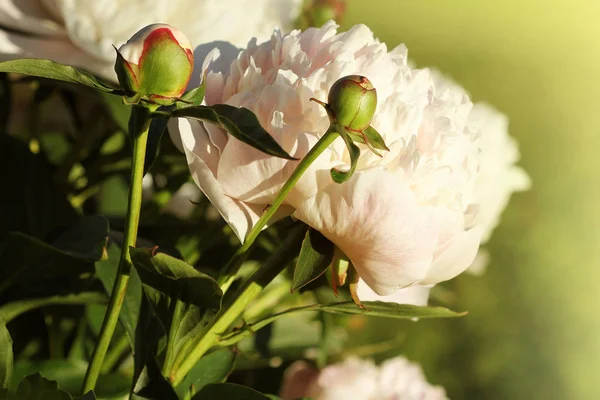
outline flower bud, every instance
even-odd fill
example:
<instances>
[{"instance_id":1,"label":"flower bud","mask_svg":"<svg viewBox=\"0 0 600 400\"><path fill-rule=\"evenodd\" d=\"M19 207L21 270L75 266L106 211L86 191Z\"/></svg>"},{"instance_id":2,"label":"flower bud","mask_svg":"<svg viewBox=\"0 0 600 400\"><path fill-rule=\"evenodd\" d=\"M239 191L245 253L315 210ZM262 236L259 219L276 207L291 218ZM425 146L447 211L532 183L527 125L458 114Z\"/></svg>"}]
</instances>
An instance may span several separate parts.
<instances>
[{"instance_id":1,"label":"flower bud","mask_svg":"<svg viewBox=\"0 0 600 400\"><path fill-rule=\"evenodd\" d=\"M305 2L304 9L299 19L298 26L300 29L305 30L311 27L320 27L330 20L334 20L339 23L344 15L346 8L346 0L307 0Z\"/></svg>"},{"instance_id":2,"label":"flower bud","mask_svg":"<svg viewBox=\"0 0 600 400\"><path fill-rule=\"evenodd\" d=\"M328 99L328 107L336 122L348 129L354 131L361 131L367 128L370 124L374 116L377 104L377 91L366 77L357 75L350 75L340 79L333 84L329 92Z\"/></svg>"},{"instance_id":3,"label":"flower bud","mask_svg":"<svg viewBox=\"0 0 600 400\"><path fill-rule=\"evenodd\" d=\"M184 92L192 74L194 59L191 44L185 35L177 29L167 24L151 24L140 30L119 48L115 68L120 84L127 90L155 100L163 98L175 98L181 96Z\"/></svg>"}]
</instances>

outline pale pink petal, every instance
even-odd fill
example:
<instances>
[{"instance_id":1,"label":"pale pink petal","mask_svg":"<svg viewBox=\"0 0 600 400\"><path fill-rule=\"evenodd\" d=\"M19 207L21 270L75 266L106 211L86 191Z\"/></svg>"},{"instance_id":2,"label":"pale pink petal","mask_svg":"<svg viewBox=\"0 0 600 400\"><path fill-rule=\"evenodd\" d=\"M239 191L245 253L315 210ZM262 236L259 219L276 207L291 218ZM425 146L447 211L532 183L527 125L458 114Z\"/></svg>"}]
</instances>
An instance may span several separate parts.
<instances>
[{"instance_id":1,"label":"pale pink petal","mask_svg":"<svg viewBox=\"0 0 600 400\"><path fill-rule=\"evenodd\" d=\"M381 296L376 293L361 279L358 283L358 287L357 292L358 296L361 301L378 301L402 304L406 304L420 306L426 306L428 303L429 295L432 285L416 285L404 288L386 296Z\"/></svg>"},{"instance_id":2,"label":"pale pink petal","mask_svg":"<svg viewBox=\"0 0 600 400\"><path fill-rule=\"evenodd\" d=\"M366 171L357 172L349 181L342 184L332 184L324 188L315 196L302 203L296 212L295 216L321 232L338 246L351 260L361 278L379 295L388 295L402 288L419 282L424 279L430 266L438 240L438 230L434 212L430 207L419 205L412 191L404 185L400 178L386 171L373 169Z\"/></svg>"},{"instance_id":3,"label":"pale pink petal","mask_svg":"<svg viewBox=\"0 0 600 400\"><path fill-rule=\"evenodd\" d=\"M113 66L82 51L76 47L66 39L52 38L42 38L32 37L0 30L0 60L4 61L19 58L38 58L49 59L61 63L97 72L108 78L114 76Z\"/></svg>"},{"instance_id":4,"label":"pale pink petal","mask_svg":"<svg viewBox=\"0 0 600 400\"><path fill-rule=\"evenodd\" d=\"M458 234L453 239L446 249L436 256L426 278L420 283L425 284L434 284L451 279L463 272L472 264L476 256L481 240L483 229L482 227L476 227Z\"/></svg>"},{"instance_id":5,"label":"pale pink petal","mask_svg":"<svg viewBox=\"0 0 600 400\"><path fill-rule=\"evenodd\" d=\"M263 205L249 205L229 197L225 194L215 176L219 155L217 149L209 140L208 134L201 123L184 119L177 119L177 125L169 125L172 136L179 134L193 179L210 201L214 205L242 242L248 231L256 222L262 213Z\"/></svg>"},{"instance_id":6,"label":"pale pink petal","mask_svg":"<svg viewBox=\"0 0 600 400\"><path fill-rule=\"evenodd\" d=\"M40 0L0 0L0 25L24 32L47 36L60 37L66 37L64 29L52 16L44 6Z\"/></svg>"},{"instance_id":7,"label":"pale pink petal","mask_svg":"<svg viewBox=\"0 0 600 400\"><path fill-rule=\"evenodd\" d=\"M310 387L315 385L320 372L312 365L304 361L296 361L287 368L284 374L282 385L279 396L284 400L295 400L306 396Z\"/></svg>"}]
</instances>

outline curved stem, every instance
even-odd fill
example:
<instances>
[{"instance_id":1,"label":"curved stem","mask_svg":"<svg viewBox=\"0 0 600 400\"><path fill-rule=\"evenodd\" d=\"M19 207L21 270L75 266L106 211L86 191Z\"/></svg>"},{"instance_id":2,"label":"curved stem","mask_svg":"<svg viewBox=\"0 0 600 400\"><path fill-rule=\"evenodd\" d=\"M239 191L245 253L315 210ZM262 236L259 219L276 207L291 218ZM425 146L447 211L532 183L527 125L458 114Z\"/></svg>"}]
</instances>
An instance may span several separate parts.
<instances>
[{"instance_id":1,"label":"curved stem","mask_svg":"<svg viewBox=\"0 0 600 400\"><path fill-rule=\"evenodd\" d=\"M254 300L266 285L279 274L286 264L279 258L282 252L287 252L293 245L291 241L295 236L290 234L284 243L260 269L246 281L242 287L231 297L214 319L203 336L190 351L179 353L176 358L169 377L174 386L179 384L194 365L216 342L221 334L237 319L252 300ZM218 282L225 293L235 278L235 274L245 258L248 251L264 227L271 219L282 204L286 196L313 162L318 158L321 153L333 143L338 134L333 124L299 163L281 189L273 202L253 227L247 235L244 243L234 255L224 269ZM297 250L293 255L294 256L299 252L299 246Z\"/></svg>"},{"instance_id":2,"label":"curved stem","mask_svg":"<svg viewBox=\"0 0 600 400\"><path fill-rule=\"evenodd\" d=\"M313 163L324 150L331 145L338 135L336 130L332 125L328 130L310 150L306 155L299 163L281 189L275 199L257 222L248 233L243 244L237 251L225 267L218 281L224 293L227 290L235 278L235 274L243 262L247 253L262 230L271 219L282 204L288 194L311 164Z\"/></svg>"},{"instance_id":3,"label":"curved stem","mask_svg":"<svg viewBox=\"0 0 600 400\"><path fill-rule=\"evenodd\" d=\"M116 277L111 294L110 299L95 348L84 379L82 394L94 389L112 337L117 324L119 315L124 299L131 271L131 260L129 252L129 246L135 246L139 222L142 197L142 180L144 173L144 162L150 121L149 117L151 110L140 106L134 106L131 114L129 127L133 144L133 153L131 171L131 180L128 198L128 207L125 225L125 233Z\"/></svg>"}]
</instances>

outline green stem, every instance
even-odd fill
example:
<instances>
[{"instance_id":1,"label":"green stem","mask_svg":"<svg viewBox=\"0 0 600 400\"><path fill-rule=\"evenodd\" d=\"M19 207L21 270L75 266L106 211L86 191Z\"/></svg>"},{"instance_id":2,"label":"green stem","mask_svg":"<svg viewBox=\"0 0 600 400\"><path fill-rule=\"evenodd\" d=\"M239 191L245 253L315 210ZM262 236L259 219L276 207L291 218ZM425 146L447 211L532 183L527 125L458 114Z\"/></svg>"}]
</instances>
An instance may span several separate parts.
<instances>
[{"instance_id":1,"label":"green stem","mask_svg":"<svg viewBox=\"0 0 600 400\"><path fill-rule=\"evenodd\" d=\"M185 303L177 299L176 301L172 317L172 321L170 328L168 336L168 342L166 348L166 353L162 371L163 376L167 377L170 370L173 364L174 360L174 355L173 351L175 347L172 342L175 340L175 336L179 327L174 321L181 321L182 314L185 310Z\"/></svg>"},{"instance_id":2,"label":"green stem","mask_svg":"<svg viewBox=\"0 0 600 400\"><path fill-rule=\"evenodd\" d=\"M105 373L109 373L121 358L125 352L129 350L129 339L127 335L123 335L113 346L107 354L105 358L100 372L104 374Z\"/></svg>"},{"instance_id":3,"label":"green stem","mask_svg":"<svg viewBox=\"0 0 600 400\"><path fill-rule=\"evenodd\" d=\"M215 343L219 338L240 315L269 282L279 274L286 264L280 261L282 251L285 255L293 243L288 240L295 239L294 235L290 235L282 245L264 265L253 275L246 282L230 299L222 308L210 325L204 335L189 352L182 352L177 355L170 374L170 378L174 385L178 384L195 364ZM237 271L245 258L248 251L264 227L271 219L282 204L288 194L304 173L323 151L331 145L338 135L333 125L326 132L299 163L281 189L273 202L249 232L244 242L223 270L219 283L224 292L228 289L235 277Z\"/></svg>"},{"instance_id":4,"label":"green stem","mask_svg":"<svg viewBox=\"0 0 600 400\"><path fill-rule=\"evenodd\" d=\"M257 222L248 233L242 246L236 252L232 258L225 267L218 281L223 291L227 290L235 278L235 274L243 262L246 256L248 251L264 227L269 222L283 202L288 194L311 164L313 163L324 150L331 145L338 135L332 125L328 130L310 150L297 166L283 186L275 199Z\"/></svg>"},{"instance_id":5,"label":"green stem","mask_svg":"<svg viewBox=\"0 0 600 400\"><path fill-rule=\"evenodd\" d=\"M135 246L140 216L142 197L142 180L144 173L144 163L150 120L149 116L152 110L139 106L133 106L131 114L129 127L133 144L133 153L131 171L131 185L129 190L128 207L125 225L125 233L116 277L111 294L110 299L100 332L98 341L95 347L84 379L82 391L84 393L94 389L112 337L117 324L119 315L124 299L131 271L131 261L129 250L130 246Z\"/></svg>"},{"instance_id":6,"label":"green stem","mask_svg":"<svg viewBox=\"0 0 600 400\"><path fill-rule=\"evenodd\" d=\"M203 336L190 351L181 352L177 355L169 377L174 386L178 385L190 370L205 353L218 341L220 337L239 316L262 290L268 284L285 268L286 264L295 258L299 252L302 240L305 235L306 229L304 224L298 224L286 237L283 243L272 255L234 294L223 306Z\"/></svg>"}]
</instances>

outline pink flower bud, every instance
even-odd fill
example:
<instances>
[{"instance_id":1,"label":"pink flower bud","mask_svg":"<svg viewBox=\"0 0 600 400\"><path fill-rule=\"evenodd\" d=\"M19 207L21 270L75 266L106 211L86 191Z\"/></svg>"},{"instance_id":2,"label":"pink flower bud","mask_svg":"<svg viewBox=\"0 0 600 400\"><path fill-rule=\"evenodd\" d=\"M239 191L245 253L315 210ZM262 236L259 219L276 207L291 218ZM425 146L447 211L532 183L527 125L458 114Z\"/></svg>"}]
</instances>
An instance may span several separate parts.
<instances>
[{"instance_id":1,"label":"pink flower bud","mask_svg":"<svg viewBox=\"0 0 600 400\"><path fill-rule=\"evenodd\" d=\"M140 30L118 49L118 54L115 68L120 84L128 91L140 94L154 100L179 97L183 94L190 79L193 69L194 59L191 44L185 35L180 31L172 26L165 24L152 24Z\"/></svg>"}]
</instances>

